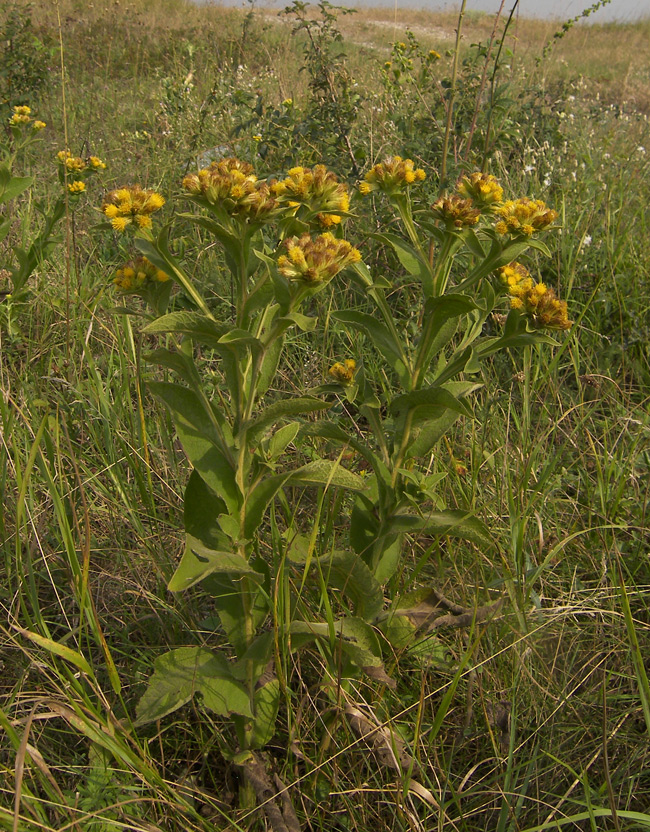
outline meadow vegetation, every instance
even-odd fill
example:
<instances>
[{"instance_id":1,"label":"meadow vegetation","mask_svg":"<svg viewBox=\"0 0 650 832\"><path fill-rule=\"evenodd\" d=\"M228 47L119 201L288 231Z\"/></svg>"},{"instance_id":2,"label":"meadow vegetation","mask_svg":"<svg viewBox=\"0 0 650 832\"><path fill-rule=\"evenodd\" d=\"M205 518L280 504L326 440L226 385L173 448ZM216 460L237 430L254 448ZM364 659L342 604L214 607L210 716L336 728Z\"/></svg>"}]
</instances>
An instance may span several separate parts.
<instances>
[{"instance_id":1,"label":"meadow vegetation","mask_svg":"<svg viewBox=\"0 0 650 832\"><path fill-rule=\"evenodd\" d=\"M37 830L423 830L512 832L650 829L650 247L650 23L590 25L403 10L348 11L329 5L231 9L172 0L0 2L0 539L4 561L0 592L0 829Z\"/></svg>"}]
</instances>

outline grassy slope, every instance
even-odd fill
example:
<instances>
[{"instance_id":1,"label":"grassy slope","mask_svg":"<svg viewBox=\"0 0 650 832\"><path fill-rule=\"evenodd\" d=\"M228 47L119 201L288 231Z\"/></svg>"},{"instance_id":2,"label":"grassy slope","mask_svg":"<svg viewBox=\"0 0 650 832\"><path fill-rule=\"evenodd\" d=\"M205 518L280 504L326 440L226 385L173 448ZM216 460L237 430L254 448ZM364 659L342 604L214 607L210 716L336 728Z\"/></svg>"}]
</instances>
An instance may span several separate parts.
<instances>
[{"instance_id":1,"label":"grassy slope","mask_svg":"<svg viewBox=\"0 0 650 832\"><path fill-rule=\"evenodd\" d=\"M493 159L512 192L540 193L561 210L564 223L549 270L580 324L552 360L546 351L529 368L520 354L493 368L477 401L477 421L463 423L431 464L448 474L443 499L476 506L494 529L501 556L496 564L478 550L414 543L413 563L424 556L423 583L430 582L458 603L472 605L502 593L507 600L499 619L479 632L449 631L427 641L430 662L395 657L396 694L360 688L355 701L373 706L379 719L405 711L395 722L418 761L419 794L405 791L396 773L356 746L336 756L353 738L343 721L324 709L315 657L294 668L295 699L272 752L286 782L301 781L295 803L314 829L522 830L575 814L577 829L647 829L626 815L649 806L647 659L649 647L648 489L650 469L647 345L648 275L648 151L648 25L571 30L539 69L533 62L554 32L550 24L518 22L514 61L524 79L539 82L540 111L515 111L524 134L516 165L505 155ZM180 498L187 473L170 425L138 385L138 322L108 312L114 301L106 287L116 263L116 249L88 229L95 220L89 205L68 228L65 252L39 273L15 338L2 329L0 482L6 576L0 596L9 622L1 628L3 672L0 695L4 750L0 759L0 825L10 829L15 782L21 784L21 828L115 828L215 829L250 824L232 809L235 786L219 752L221 726L192 706L152 729L131 732L124 724L162 647L184 642L186 628L200 630L209 611L199 592L180 599L164 589L180 547ZM260 13L245 27L238 12L176 3L66 3L61 3L69 144L74 150L85 145L110 162L106 186L133 180L170 191L197 151L233 140L234 91L262 91L273 106L291 96L300 107L308 95L299 52L286 29ZM370 99L391 44L410 27L426 48L450 49L455 21L447 15L381 11L344 18L342 25L353 76ZM61 87L57 83L38 112L50 125L43 154L29 162L47 194L56 188L48 158L64 144ZM95 670L90 678L19 635L22 626L82 652ZM295 361L321 371L334 344L321 335ZM33 20L57 42L58 24L53 3L35 7ZM466 44L489 37L491 18L471 17L464 32ZM471 648L473 658L452 699L444 701L457 661ZM383 148L391 129L363 122L360 140ZM211 113L201 122L201 106L212 89ZM562 139L543 145L561 121ZM21 215L34 217L34 206L25 200ZM246 131L235 140L254 147Z\"/></svg>"}]
</instances>

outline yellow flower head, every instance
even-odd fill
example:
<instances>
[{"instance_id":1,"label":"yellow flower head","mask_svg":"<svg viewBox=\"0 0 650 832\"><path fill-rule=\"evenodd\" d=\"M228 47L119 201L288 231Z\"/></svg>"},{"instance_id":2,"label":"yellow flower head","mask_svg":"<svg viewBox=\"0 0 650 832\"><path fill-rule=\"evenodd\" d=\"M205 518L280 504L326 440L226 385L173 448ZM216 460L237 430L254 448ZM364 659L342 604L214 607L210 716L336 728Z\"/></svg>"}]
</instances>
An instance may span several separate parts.
<instances>
[{"instance_id":1,"label":"yellow flower head","mask_svg":"<svg viewBox=\"0 0 650 832\"><path fill-rule=\"evenodd\" d=\"M516 200L510 200L504 203L498 210L498 215L501 219L494 225L498 233L529 237L534 233L545 229L553 223L557 217L557 213L547 207L543 200L535 200L524 197Z\"/></svg>"},{"instance_id":2,"label":"yellow flower head","mask_svg":"<svg viewBox=\"0 0 650 832\"><path fill-rule=\"evenodd\" d=\"M145 257L139 257L116 272L113 282L116 287L123 292L128 293L140 292L149 286L168 281L170 279L168 274L158 268Z\"/></svg>"},{"instance_id":3,"label":"yellow flower head","mask_svg":"<svg viewBox=\"0 0 650 832\"><path fill-rule=\"evenodd\" d=\"M31 119L29 115L16 112L15 111L11 118L9 123L14 126L30 123ZM29 109L28 107L24 109Z\"/></svg>"},{"instance_id":4,"label":"yellow flower head","mask_svg":"<svg viewBox=\"0 0 650 832\"><path fill-rule=\"evenodd\" d=\"M410 159L402 159L399 155L385 158L381 163L376 164L365 174L364 181L360 183L359 188L360 193L365 195L375 190L380 190L390 195L395 195L401 193L412 184L423 181L427 176L422 168L415 168L414 162Z\"/></svg>"},{"instance_id":5,"label":"yellow flower head","mask_svg":"<svg viewBox=\"0 0 650 832\"><path fill-rule=\"evenodd\" d=\"M94 156L90 156L87 161L88 167L94 170L102 170L106 169L106 164L98 157Z\"/></svg>"},{"instance_id":6,"label":"yellow flower head","mask_svg":"<svg viewBox=\"0 0 650 832\"><path fill-rule=\"evenodd\" d=\"M433 49L429 51L427 58L430 61L436 61L440 59L441 55L437 51Z\"/></svg>"},{"instance_id":7,"label":"yellow flower head","mask_svg":"<svg viewBox=\"0 0 650 832\"><path fill-rule=\"evenodd\" d=\"M208 168L186 176L181 183L191 199L209 207L217 207L244 222L262 223L281 210L275 195L265 181L259 182L252 166L233 157L212 163Z\"/></svg>"},{"instance_id":8,"label":"yellow flower head","mask_svg":"<svg viewBox=\"0 0 650 832\"><path fill-rule=\"evenodd\" d=\"M293 102L292 98L285 98L282 103L284 107L289 108L293 106Z\"/></svg>"},{"instance_id":9,"label":"yellow flower head","mask_svg":"<svg viewBox=\"0 0 650 832\"><path fill-rule=\"evenodd\" d=\"M567 330L571 327L573 322L569 320L567 303L558 299L555 294L554 290L547 287L542 283L533 285L525 291L511 298L511 308L517 309L527 316L534 329L550 329Z\"/></svg>"},{"instance_id":10,"label":"yellow flower head","mask_svg":"<svg viewBox=\"0 0 650 832\"><path fill-rule=\"evenodd\" d=\"M498 269L498 273L502 283L508 292L512 295L518 295L523 293L533 287L533 281L527 268L518 262L513 262Z\"/></svg>"},{"instance_id":11,"label":"yellow flower head","mask_svg":"<svg viewBox=\"0 0 650 832\"><path fill-rule=\"evenodd\" d=\"M279 256L277 261L280 273L289 280L294 280L313 286L329 282L335 275L348 265L360 261L361 253L345 240L338 240L331 233L327 232L313 239L307 232L299 238L293 236L284 241L284 247L287 253Z\"/></svg>"},{"instance_id":12,"label":"yellow flower head","mask_svg":"<svg viewBox=\"0 0 650 832\"><path fill-rule=\"evenodd\" d=\"M150 228L152 224L151 215L159 210L165 203L164 197L155 191L142 189L138 184L109 192L102 206L102 211L107 218L111 220L111 224L116 231L124 231L128 225L134 223L140 228Z\"/></svg>"},{"instance_id":13,"label":"yellow flower head","mask_svg":"<svg viewBox=\"0 0 650 832\"><path fill-rule=\"evenodd\" d=\"M480 210L475 207L472 199L464 199L456 194L451 196L438 199L432 206L432 211L435 217L443 221L448 229L461 228L475 225L479 221L481 214Z\"/></svg>"},{"instance_id":14,"label":"yellow flower head","mask_svg":"<svg viewBox=\"0 0 650 832\"><path fill-rule=\"evenodd\" d=\"M80 181L75 181L67 184L67 188L71 195L77 195L82 193L86 190L86 186L84 182Z\"/></svg>"},{"instance_id":15,"label":"yellow flower head","mask_svg":"<svg viewBox=\"0 0 650 832\"><path fill-rule=\"evenodd\" d=\"M332 377L335 381L342 385L347 386L353 382L356 368L356 361L352 359L347 359L342 363L337 361L328 371L328 375Z\"/></svg>"},{"instance_id":16,"label":"yellow flower head","mask_svg":"<svg viewBox=\"0 0 650 832\"><path fill-rule=\"evenodd\" d=\"M25 105L18 106L14 106L14 113L18 115L29 116L32 112L30 107Z\"/></svg>"},{"instance_id":17,"label":"yellow flower head","mask_svg":"<svg viewBox=\"0 0 650 832\"><path fill-rule=\"evenodd\" d=\"M347 186L339 181L336 175L323 165L316 165L313 169L296 166L288 171L288 176L283 180L272 180L270 184L271 192L277 197L281 204L297 212L302 207L307 215L307 219L316 218L322 228L328 228L341 222L341 214L346 214L349 210L349 198Z\"/></svg>"},{"instance_id":18,"label":"yellow flower head","mask_svg":"<svg viewBox=\"0 0 650 832\"><path fill-rule=\"evenodd\" d=\"M47 126L45 122L39 120L35 120L32 125L32 129L37 132L44 129Z\"/></svg>"},{"instance_id":19,"label":"yellow flower head","mask_svg":"<svg viewBox=\"0 0 650 832\"><path fill-rule=\"evenodd\" d=\"M456 187L457 192L463 197L471 199L479 210L485 213L492 213L495 209L503 200L503 189L494 176L479 172L475 172L467 176L463 176L458 183Z\"/></svg>"}]
</instances>

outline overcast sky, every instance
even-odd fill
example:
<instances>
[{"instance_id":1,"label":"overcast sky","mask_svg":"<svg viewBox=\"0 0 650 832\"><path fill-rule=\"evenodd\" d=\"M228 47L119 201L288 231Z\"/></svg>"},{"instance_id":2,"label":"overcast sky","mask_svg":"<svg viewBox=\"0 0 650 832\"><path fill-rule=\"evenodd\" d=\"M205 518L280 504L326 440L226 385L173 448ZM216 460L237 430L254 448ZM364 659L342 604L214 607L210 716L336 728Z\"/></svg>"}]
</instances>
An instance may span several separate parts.
<instances>
[{"instance_id":1,"label":"overcast sky","mask_svg":"<svg viewBox=\"0 0 650 832\"><path fill-rule=\"evenodd\" d=\"M548 17L564 19L575 17L592 4L593 0L519 0L520 15L530 17ZM645 17L650 17L650 0L614 0L591 15L589 21L596 22L622 21L629 22ZM332 0L333 4L353 7L358 5L373 6L387 6L393 8L397 1L397 8L407 8L437 10L456 10L460 8L459 0ZM499 8L500 0L468 0L466 9L494 12ZM257 6L289 6L290 0L258 0ZM221 0L224 5L237 5L248 6L242 0ZM508 11L512 8L513 0L507 0L505 7ZM206 0L195 0L201 2Z\"/></svg>"}]
</instances>

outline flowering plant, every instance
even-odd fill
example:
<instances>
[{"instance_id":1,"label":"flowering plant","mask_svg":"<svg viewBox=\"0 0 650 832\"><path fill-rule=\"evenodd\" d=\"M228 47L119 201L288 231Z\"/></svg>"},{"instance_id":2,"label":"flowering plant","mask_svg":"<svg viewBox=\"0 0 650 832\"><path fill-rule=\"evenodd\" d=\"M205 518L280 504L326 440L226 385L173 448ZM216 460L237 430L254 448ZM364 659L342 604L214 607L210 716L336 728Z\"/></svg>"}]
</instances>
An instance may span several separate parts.
<instances>
[{"instance_id":1,"label":"flowering plant","mask_svg":"<svg viewBox=\"0 0 650 832\"><path fill-rule=\"evenodd\" d=\"M441 475L428 473L426 460L459 416L472 417L471 393L478 388L482 362L499 350L553 340L541 328L568 329L567 307L514 260L530 248L546 252L537 235L554 222L555 213L531 199L503 203L503 190L493 177L478 173L461 179L455 192L416 212L411 191L427 176L410 161L392 156L371 168L359 188L360 196L385 195L405 233L372 233L374 240L392 249L404 270L422 286L416 336L409 336L397 321L385 295L394 282L366 267L359 251L341 235L351 205L347 187L322 166L291 169L285 178L259 180L250 164L227 158L183 179L184 196L199 209L180 215L212 236L222 246L235 289L232 321L219 320L168 245L168 228L154 234L151 217L163 203L161 196L134 186L112 191L101 208L117 232L132 229L142 257L119 271L115 282L123 293L141 293L147 282L181 286L195 309L157 314L144 332L168 336L167 346L147 355L149 361L174 371L179 381L150 381L150 391L167 406L192 467L184 498L185 548L168 588L179 593L201 582L211 597L230 648L218 651L200 644L179 647L159 657L137 712L140 724L161 719L200 692L205 707L232 720L237 740L225 752L244 772L243 800L261 799L257 752L273 737L282 692L288 693L287 655L316 641L334 679L363 673L390 686L394 684L383 667L382 643L408 649L418 634L410 608L389 596L409 535L451 536L490 548L491 533L471 510L442 507L435 487ZM310 298L326 289L343 274L358 285L375 310L339 309L331 315L341 329L363 334L388 368L391 386L377 389L358 356L335 362L322 385L292 396L271 395L288 334L310 333L318 321L301 310ZM348 536L325 530L324 504L334 490L336 505L352 504ZM210 398L195 346L219 359L223 382L217 397ZM336 399L354 403L366 427L347 425L325 415ZM499 335L485 334L485 325L502 304L506 292L511 306ZM312 577L320 590L322 615L313 611L302 590ZM318 489L307 518L298 507L305 488ZM360 473L340 463L350 449L365 466ZM324 453L331 442L339 447L333 457Z\"/></svg>"}]
</instances>

